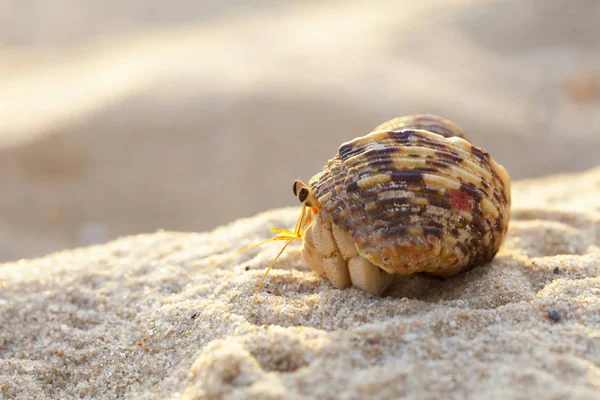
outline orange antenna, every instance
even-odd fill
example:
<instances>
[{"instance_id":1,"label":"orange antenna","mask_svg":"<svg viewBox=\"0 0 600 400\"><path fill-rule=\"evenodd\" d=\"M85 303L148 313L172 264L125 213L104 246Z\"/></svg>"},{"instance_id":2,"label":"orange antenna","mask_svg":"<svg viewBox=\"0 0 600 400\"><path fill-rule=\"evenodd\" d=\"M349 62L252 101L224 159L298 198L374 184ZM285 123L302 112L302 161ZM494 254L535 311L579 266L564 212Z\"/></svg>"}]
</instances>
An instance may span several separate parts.
<instances>
[{"instance_id":1,"label":"orange antenna","mask_svg":"<svg viewBox=\"0 0 600 400\"><path fill-rule=\"evenodd\" d=\"M253 305L257 302L258 296L259 293L261 289L268 274L277 260L283 253L289 244L294 241L300 238L300 236L299 235L290 238L269 266L266 271L258 285L255 292L253 299L252 305Z\"/></svg>"},{"instance_id":2,"label":"orange antenna","mask_svg":"<svg viewBox=\"0 0 600 400\"><path fill-rule=\"evenodd\" d=\"M303 205L299 218L293 231L279 228L272 228L270 232L278 233L278 235L263 241L248 246L222 259L205 269L204 272L207 272L229 260L230 260L243 253L268 243L276 241L286 241L286 243L269 266L257 287L252 304L256 303L258 294L263 285L266 278L273 266L291 242L301 239L303 235L302 229L307 207Z\"/></svg>"}]
</instances>

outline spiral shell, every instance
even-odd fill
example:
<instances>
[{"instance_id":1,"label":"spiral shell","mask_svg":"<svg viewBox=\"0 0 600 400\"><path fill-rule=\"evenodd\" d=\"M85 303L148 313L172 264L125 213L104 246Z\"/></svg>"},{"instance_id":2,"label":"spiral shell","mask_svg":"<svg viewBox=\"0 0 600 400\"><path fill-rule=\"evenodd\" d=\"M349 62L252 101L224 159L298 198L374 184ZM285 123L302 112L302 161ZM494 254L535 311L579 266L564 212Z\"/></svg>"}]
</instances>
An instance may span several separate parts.
<instances>
[{"instance_id":1,"label":"spiral shell","mask_svg":"<svg viewBox=\"0 0 600 400\"><path fill-rule=\"evenodd\" d=\"M449 120L433 115L424 114L422 115L415 115L396 118L385 122L373 129L375 131L385 130L389 131L407 129L417 129L424 130L441 135L447 138L454 137L459 137L467 140L466 135L461 127Z\"/></svg>"},{"instance_id":2,"label":"spiral shell","mask_svg":"<svg viewBox=\"0 0 600 400\"><path fill-rule=\"evenodd\" d=\"M510 178L505 169L494 161L486 151L468 142L461 128L449 121L438 117L421 115L395 119L378 126L374 132L343 144L320 173L311 178L309 185L320 206L321 218L329 218L334 226L349 234L356 247L358 254L390 274L406 275L419 272L426 272L443 276L449 276L489 261L494 257L506 233L509 219L510 195Z\"/></svg>"}]
</instances>

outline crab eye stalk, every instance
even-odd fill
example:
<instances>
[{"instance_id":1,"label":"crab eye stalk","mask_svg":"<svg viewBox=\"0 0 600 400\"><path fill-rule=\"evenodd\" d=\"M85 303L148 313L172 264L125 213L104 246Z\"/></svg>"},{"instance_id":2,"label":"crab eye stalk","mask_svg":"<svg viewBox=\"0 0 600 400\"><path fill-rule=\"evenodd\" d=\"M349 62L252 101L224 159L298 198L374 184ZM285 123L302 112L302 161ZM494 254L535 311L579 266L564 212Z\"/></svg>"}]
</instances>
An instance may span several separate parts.
<instances>
[{"instance_id":1,"label":"crab eye stalk","mask_svg":"<svg viewBox=\"0 0 600 400\"><path fill-rule=\"evenodd\" d=\"M309 187L300 181L295 181L293 188L294 195L296 195L301 203L307 207L313 207L318 206L319 203Z\"/></svg>"}]
</instances>

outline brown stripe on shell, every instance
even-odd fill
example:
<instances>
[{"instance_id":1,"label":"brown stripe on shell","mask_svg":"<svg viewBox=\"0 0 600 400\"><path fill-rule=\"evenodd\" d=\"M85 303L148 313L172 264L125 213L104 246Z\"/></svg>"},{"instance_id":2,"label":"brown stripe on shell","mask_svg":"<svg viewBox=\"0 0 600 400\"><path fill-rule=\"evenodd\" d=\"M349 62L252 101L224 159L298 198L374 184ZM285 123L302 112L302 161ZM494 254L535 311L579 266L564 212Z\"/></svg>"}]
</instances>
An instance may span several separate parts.
<instances>
[{"instance_id":1,"label":"brown stripe on shell","mask_svg":"<svg viewBox=\"0 0 600 400\"><path fill-rule=\"evenodd\" d=\"M471 150L474 155L480 160L484 163L488 163L490 157L488 153L482 149L475 146L472 146Z\"/></svg>"},{"instance_id":2,"label":"brown stripe on shell","mask_svg":"<svg viewBox=\"0 0 600 400\"><path fill-rule=\"evenodd\" d=\"M510 202L510 183L506 171L492 160L486 152L457 137L445 138L439 134L417 129L398 130L393 126L394 131L380 130L342 145L338 153L319 174L312 178L309 184L317 197L326 199L320 212L328 213L333 222L351 235L360 254L390 273L407 274L418 272L428 272L441 275L450 275L490 260L495 255L506 232ZM452 132L455 125L439 128Z\"/></svg>"},{"instance_id":3,"label":"brown stripe on shell","mask_svg":"<svg viewBox=\"0 0 600 400\"><path fill-rule=\"evenodd\" d=\"M463 161L463 157L460 156L447 151L439 151L439 150L434 153L441 159L444 160L449 161L457 165L458 165Z\"/></svg>"},{"instance_id":4,"label":"brown stripe on shell","mask_svg":"<svg viewBox=\"0 0 600 400\"><path fill-rule=\"evenodd\" d=\"M441 150L446 149L447 145L436 141L431 140L414 133L419 132L416 130L405 130L401 131L394 131L388 132L389 137L396 143L403 146L418 145L436 149Z\"/></svg>"},{"instance_id":5,"label":"brown stripe on shell","mask_svg":"<svg viewBox=\"0 0 600 400\"><path fill-rule=\"evenodd\" d=\"M448 168L450 164L447 163L449 162L442 160L438 160L431 158L427 158L425 161L426 164L429 164L439 168Z\"/></svg>"}]
</instances>

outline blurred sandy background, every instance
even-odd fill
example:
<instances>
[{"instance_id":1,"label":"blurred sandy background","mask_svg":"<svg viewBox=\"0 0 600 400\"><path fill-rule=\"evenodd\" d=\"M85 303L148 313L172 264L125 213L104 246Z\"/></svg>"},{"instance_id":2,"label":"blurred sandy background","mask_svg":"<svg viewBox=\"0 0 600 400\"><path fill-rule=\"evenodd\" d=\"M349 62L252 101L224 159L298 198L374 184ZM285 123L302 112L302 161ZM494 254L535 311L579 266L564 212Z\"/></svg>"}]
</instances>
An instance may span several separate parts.
<instances>
[{"instance_id":1,"label":"blurred sandy background","mask_svg":"<svg viewBox=\"0 0 600 400\"><path fill-rule=\"evenodd\" d=\"M317 173L342 142L365 134L384 120L412 113L436 113L455 120L467 130L473 142L486 148L517 178L534 177L552 173L581 171L600 164L600 0L420 1L354 2L289 1L219 2L183 0L173 1L87 1L83 2L0 0L0 261L39 256L55 250L101 242L123 235L165 229L198 232L273 207L296 204L291 193L292 180Z\"/></svg>"}]
</instances>

